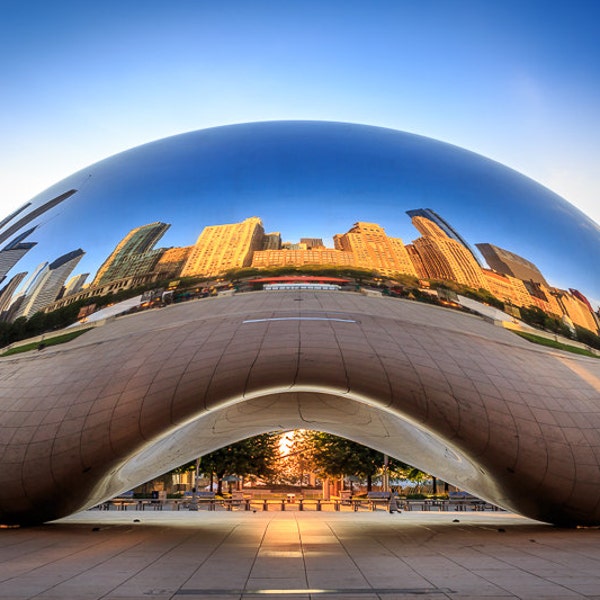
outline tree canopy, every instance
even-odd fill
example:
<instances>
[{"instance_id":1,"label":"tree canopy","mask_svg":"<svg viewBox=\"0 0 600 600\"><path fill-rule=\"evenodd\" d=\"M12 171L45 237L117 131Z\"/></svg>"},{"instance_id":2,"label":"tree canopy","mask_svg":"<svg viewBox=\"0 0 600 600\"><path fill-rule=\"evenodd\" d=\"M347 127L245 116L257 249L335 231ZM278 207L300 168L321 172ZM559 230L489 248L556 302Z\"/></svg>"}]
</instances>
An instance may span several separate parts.
<instances>
[{"instance_id":1,"label":"tree canopy","mask_svg":"<svg viewBox=\"0 0 600 600\"><path fill-rule=\"evenodd\" d=\"M316 472L322 476L327 477L356 476L367 479L367 491L371 490L373 477L383 470L385 458L383 453L353 441L328 433L313 431L305 431L298 443L301 444L303 454L310 457ZM406 476L410 474L414 475L419 472L412 467L395 459L389 458L387 466L390 472Z\"/></svg>"},{"instance_id":2,"label":"tree canopy","mask_svg":"<svg viewBox=\"0 0 600 600\"><path fill-rule=\"evenodd\" d=\"M222 483L225 476L236 475L242 477L252 475L263 478L271 477L275 472L274 466L279 454L279 435L266 433L240 441L200 457L200 470L207 474L215 474L218 484L218 494L222 493Z\"/></svg>"}]
</instances>

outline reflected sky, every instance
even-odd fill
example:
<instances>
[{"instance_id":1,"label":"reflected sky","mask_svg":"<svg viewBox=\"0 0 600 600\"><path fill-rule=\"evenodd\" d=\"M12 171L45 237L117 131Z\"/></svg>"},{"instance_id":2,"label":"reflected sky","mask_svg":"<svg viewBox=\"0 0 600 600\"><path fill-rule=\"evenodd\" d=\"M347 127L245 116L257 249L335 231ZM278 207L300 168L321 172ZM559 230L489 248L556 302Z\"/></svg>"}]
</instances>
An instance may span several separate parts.
<instances>
[{"instance_id":1,"label":"reflected sky","mask_svg":"<svg viewBox=\"0 0 600 600\"><path fill-rule=\"evenodd\" d=\"M536 264L550 284L561 288L577 288L594 300L600 298L600 276L596 261L600 253L600 228L585 215L552 192L508 168L467 151L426 138L387 129L339 123L313 122L266 122L214 128L168 138L127 151L86 168L51 187L0 229L0 238L18 220L63 194L67 197L8 235L3 247L28 228L37 227L24 241L38 243L10 270L6 281L17 272L33 272L38 265L81 247L86 252L73 273L90 272L89 283L102 262L131 229L157 220L171 225L157 247L193 245L204 226L238 222L252 216L261 217L266 232L279 231L284 241L297 242L300 237L321 237L330 248L334 234L347 232L356 221L376 222L385 228L387 235L401 238L407 244L420 236L405 211L418 208L431 208L452 225L473 248L477 243L491 243L518 254Z\"/></svg>"}]
</instances>

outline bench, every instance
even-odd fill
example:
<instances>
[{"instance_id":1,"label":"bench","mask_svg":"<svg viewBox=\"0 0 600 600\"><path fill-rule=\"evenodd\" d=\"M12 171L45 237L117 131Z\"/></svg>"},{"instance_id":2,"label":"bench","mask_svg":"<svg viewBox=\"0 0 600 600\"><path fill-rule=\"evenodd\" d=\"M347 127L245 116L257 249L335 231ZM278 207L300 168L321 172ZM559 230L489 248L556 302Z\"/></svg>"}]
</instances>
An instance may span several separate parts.
<instances>
[{"instance_id":1,"label":"bench","mask_svg":"<svg viewBox=\"0 0 600 600\"><path fill-rule=\"evenodd\" d=\"M374 492L367 492L367 499L370 504L371 510L376 510L377 506L381 504L387 505L391 498L391 492L378 491Z\"/></svg>"}]
</instances>

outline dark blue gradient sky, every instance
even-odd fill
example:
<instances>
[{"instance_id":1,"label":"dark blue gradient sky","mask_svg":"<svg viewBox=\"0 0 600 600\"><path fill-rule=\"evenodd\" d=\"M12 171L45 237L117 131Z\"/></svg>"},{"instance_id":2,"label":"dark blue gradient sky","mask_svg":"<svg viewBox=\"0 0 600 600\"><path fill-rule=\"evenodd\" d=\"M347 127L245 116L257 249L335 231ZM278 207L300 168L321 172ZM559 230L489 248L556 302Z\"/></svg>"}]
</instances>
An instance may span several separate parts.
<instances>
[{"instance_id":1,"label":"dark blue gradient sky","mask_svg":"<svg viewBox=\"0 0 600 600\"><path fill-rule=\"evenodd\" d=\"M597 194L597 167L600 150L600 51L597 30L600 5L592 0L483 2L479 0L435 1L382 0L368 3L349 0L287 2L233 0L223 3L178 0L174 2L106 0L100 2L25 0L0 3L0 210L6 213L58 180L101 159L137 145L174 134L223 124L280 119L314 119L365 123L418 133L464 147L504 163L545 184L600 222L600 205Z\"/></svg>"}]
</instances>

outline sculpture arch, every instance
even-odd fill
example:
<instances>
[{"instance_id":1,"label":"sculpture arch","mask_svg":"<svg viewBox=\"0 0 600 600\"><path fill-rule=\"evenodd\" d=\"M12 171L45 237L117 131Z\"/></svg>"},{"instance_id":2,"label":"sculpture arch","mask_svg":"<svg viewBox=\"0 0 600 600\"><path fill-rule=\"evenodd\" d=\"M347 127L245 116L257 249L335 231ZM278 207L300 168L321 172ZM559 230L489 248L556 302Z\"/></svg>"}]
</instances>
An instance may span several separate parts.
<instances>
[{"instance_id":1,"label":"sculpture arch","mask_svg":"<svg viewBox=\"0 0 600 600\"><path fill-rule=\"evenodd\" d=\"M600 423L596 402L600 388L600 361L537 347L479 317L414 302L345 292L296 291L292 292L257 292L191 302L112 320L65 345L0 360L0 391L4 398L1 430L4 449L0 491L0 523L33 523L57 518L97 503L201 454L261 431L302 427L330 431L369 445L441 477L491 501L536 519L563 524L600 522L600 510L595 490L600 482Z\"/></svg>"},{"instance_id":2,"label":"sculpture arch","mask_svg":"<svg viewBox=\"0 0 600 600\"><path fill-rule=\"evenodd\" d=\"M432 292L441 304L456 290L488 300L507 311L495 313L505 324L528 312L566 334L597 342L600 325L593 305L600 297L598 225L546 188L498 163L451 145L400 131L347 123L284 121L218 127L167 138L112 156L58 182L0 221L0 316L3 341L68 325L124 293L134 305L143 302L142 291L162 298L164 289L177 289L178 300L202 292L202 286L230 286L231 296L184 302L159 310L112 319L66 344L0 359L0 523L31 523L57 518L101 501L201 454L258 431L306 425L345 435L403 459L502 506L554 523L599 523L600 447L600 361L536 346L479 317L407 300L362 296L356 285L366 281L412 299ZM332 274L343 291L233 292L234 282L243 281L242 290L260 287L269 273L282 272L299 275Z\"/></svg>"}]
</instances>

